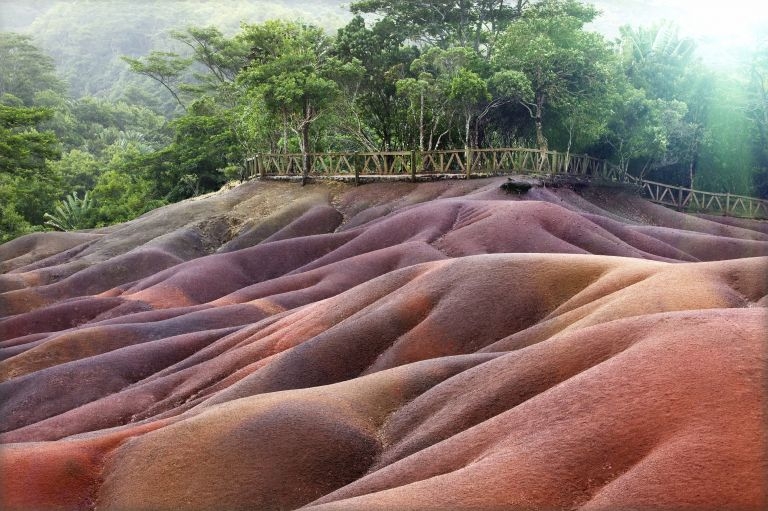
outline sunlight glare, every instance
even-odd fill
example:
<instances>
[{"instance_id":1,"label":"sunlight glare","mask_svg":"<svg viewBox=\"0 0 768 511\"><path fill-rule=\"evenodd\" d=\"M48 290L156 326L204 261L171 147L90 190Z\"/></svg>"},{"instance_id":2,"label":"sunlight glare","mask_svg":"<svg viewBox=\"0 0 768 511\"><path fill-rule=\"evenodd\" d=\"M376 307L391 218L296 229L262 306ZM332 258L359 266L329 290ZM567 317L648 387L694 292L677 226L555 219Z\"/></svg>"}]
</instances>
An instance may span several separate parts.
<instances>
[{"instance_id":1,"label":"sunlight glare","mask_svg":"<svg viewBox=\"0 0 768 511\"><path fill-rule=\"evenodd\" d=\"M748 44L760 34L755 33L765 26L768 16L765 0L732 0L725 2L694 0L676 0L672 2L665 0L654 0L654 6L658 6L660 11L667 11L676 16L669 16L679 24L684 32L694 37L722 40L727 44Z\"/></svg>"}]
</instances>

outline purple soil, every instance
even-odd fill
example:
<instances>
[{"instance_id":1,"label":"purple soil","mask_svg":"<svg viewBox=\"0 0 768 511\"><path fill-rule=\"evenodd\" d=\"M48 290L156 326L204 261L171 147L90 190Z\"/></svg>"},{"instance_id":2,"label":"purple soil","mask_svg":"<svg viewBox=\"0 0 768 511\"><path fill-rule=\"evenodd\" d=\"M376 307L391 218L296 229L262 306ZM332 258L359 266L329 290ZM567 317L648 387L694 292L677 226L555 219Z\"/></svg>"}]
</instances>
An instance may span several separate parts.
<instances>
[{"instance_id":1,"label":"purple soil","mask_svg":"<svg viewBox=\"0 0 768 511\"><path fill-rule=\"evenodd\" d=\"M768 229L765 222L685 215L608 188L535 188L521 196L500 191L504 179L431 183L317 184L306 186L258 182L158 210L126 224L88 234L42 233L0 245L0 508L18 510L61 509L542 509L768 509L768 395Z\"/></svg>"}]
</instances>

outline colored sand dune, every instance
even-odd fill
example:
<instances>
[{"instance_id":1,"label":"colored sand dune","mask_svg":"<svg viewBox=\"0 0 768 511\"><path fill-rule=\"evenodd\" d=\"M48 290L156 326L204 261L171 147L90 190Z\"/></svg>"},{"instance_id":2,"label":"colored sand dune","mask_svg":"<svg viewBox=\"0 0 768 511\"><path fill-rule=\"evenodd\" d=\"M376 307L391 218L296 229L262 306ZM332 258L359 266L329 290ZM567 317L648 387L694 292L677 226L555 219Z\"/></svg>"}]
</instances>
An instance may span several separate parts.
<instances>
[{"instance_id":1,"label":"colored sand dune","mask_svg":"<svg viewBox=\"0 0 768 511\"><path fill-rule=\"evenodd\" d=\"M0 245L0 510L92 509L376 509L768 509L768 223L681 214L613 189L534 188L520 196L501 191L502 179L455 182L379 183L357 187L335 184L248 183L235 189L162 208L131 222L90 233L39 233Z\"/></svg>"}]
</instances>

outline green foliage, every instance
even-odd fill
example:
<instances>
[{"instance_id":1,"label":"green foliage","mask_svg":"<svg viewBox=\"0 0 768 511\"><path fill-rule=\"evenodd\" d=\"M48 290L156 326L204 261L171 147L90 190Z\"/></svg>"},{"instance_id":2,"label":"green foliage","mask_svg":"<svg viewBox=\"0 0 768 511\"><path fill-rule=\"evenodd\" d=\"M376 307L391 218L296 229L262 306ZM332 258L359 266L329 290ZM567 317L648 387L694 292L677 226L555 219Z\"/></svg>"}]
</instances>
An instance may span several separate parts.
<instances>
[{"instance_id":1,"label":"green foliage","mask_svg":"<svg viewBox=\"0 0 768 511\"><path fill-rule=\"evenodd\" d=\"M15 107L0 105L0 172L25 176L31 178L45 170L45 160L56 158L59 154L57 141L55 135L48 131L38 131L37 127L44 121L51 118L52 114L50 110L35 108Z\"/></svg>"},{"instance_id":2,"label":"green foliage","mask_svg":"<svg viewBox=\"0 0 768 511\"><path fill-rule=\"evenodd\" d=\"M651 96L668 100L679 99L680 86L688 67L694 62L696 45L692 39L680 37L678 26L665 20L650 27L639 27L623 26L620 30L621 36L620 55L627 78L636 86L649 92Z\"/></svg>"},{"instance_id":3,"label":"green foliage","mask_svg":"<svg viewBox=\"0 0 768 511\"><path fill-rule=\"evenodd\" d=\"M87 191L81 200L75 191L70 194L56 206L53 214L45 212L44 217L48 220L44 223L62 231L68 231L81 229L86 227L87 216L92 207L92 199Z\"/></svg>"},{"instance_id":4,"label":"green foliage","mask_svg":"<svg viewBox=\"0 0 768 511\"><path fill-rule=\"evenodd\" d=\"M161 49L187 57L189 48L182 42L173 39L172 31L182 31L188 26L214 26L226 35L236 32L244 19L254 23L274 18L295 19L301 18L316 22L329 30L342 26L344 14L335 0L311 0L297 4L290 1L256 0L227 0L224 9L221 2L190 0L158 1L148 0L51 0L49 8L40 10L39 15L26 31L35 34L35 40L54 60L61 71L74 97L95 96L111 100L133 100L169 115L177 113L175 99L163 88L156 88L150 79L131 72L120 57L124 55L134 58ZM192 73L198 69L191 69L184 82L193 81ZM38 0L26 0L18 3L27 4Z\"/></svg>"},{"instance_id":5,"label":"green foliage","mask_svg":"<svg viewBox=\"0 0 768 511\"><path fill-rule=\"evenodd\" d=\"M63 228L79 228L129 219L159 202L151 196L155 189L149 181L140 176L131 179L131 186L123 186L124 196L113 196L95 206L91 198L98 200L97 194L83 202L78 196L92 189L104 190L103 174L112 171L129 175L139 168L135 163L141 156L167 144L168 137L164 130L165 120L145 107L91 98L73 100L63 95L56 79L37 81L41 75L39 67L30 64L29 55L39 59L43 68L50 72L50 63L36 48L23 46L22 51L9 52L1 65L14 69L12 92L23 95L30 104L26 106L20 98L7 92L0 101L0 200L2 211L0 238L4 241L25 233L42 229L46 218L43 213L60 200L62 211L53 212L54 219L48 219Z\"/></svg>"},{"instance_id":6,"label":"green foliage","mask_svg":"<svg viewBox=\"0 0 768 511\"><path fill-rule=\"evenodd\" d=\"M4 242L24 234L42 229L41 225L43 220L41 212L57 199L58 183L45 177L38 179L27 179L19 175L0 173L0 242Z\"/></svg>"},{"instance_id":7,"label":"green foliage","mask_svg":"<svg viewBox=\"0 0 768 511\"><path fill-rule=\"evenodd\" d=\"M363 18L357 15L343 28L338 31L335 43L335 52L343 62L361 63L362 78L355 82L353 87L345 87L341 106L345 111L339 116L341 129L354 138L359 146L367 150L386 149L404 149L408 144L408 129L405 121L407 106L405 101L397 95L397 81L407 75L411 62L420 54L414 46L405 46L403 37L391 20L383 20L368 28Z\"/></svg>"},{"instance_id":8,"label":"green foliage","mask_svg":"<svg viewBox=\"0 0 768 511\"><path fill-rule=\"evenodd\" d=\"M376 14L381 20L391 23L405 38L420 42L425 45L446 48L451 46L470 47L477 52L484 50L488 51L497 36L514 20L520 16L527 1L483 0L479 1L429 0L359 0L351 3L351 8L354 13Z\"/></svg>"},{"instance_id":9,"label":"green foliage","mask_svg":"<svg viewBox=\"0 0 768 511\"><path fill-rule=\"evenodd\" d=\"M642 91L647 99L649 109L658 111L646 116L656 134L643 149L630 151L637 160L629 168L642 166L643 172L653 179L694 187L699 167L703 164L711 166L713 162L703 159L711 140L711 131L708 111L713 104L714 77L712 73L699 63L695 55L696 44L690 39L680 36L677 26L668 22L662 22L647 28L622 27L619 48L620 61L629 86ZM628 137L638 141L638 136ZM648 128L638 130L647 133Z\"/></svg>"},{"instance_id":10,"label":"green foliage","mask_svg":"<svg viewBox=\"0 0 768 511\"><path fill-rule=\"evenodd\" d=\"M161 199L152 198L153 188L152 182L132 174L117 170L108 170L100 175L92 191L94 205L88 215L89 224L93 226L102 226L131 220L155 208L165 205L168 202Z\"/></svg>"},{"instance_id":11,"label":"green foliage","mask_svg":"<svg viewBox=\"0 0 768 511\"><path fill-rule=\"evenodd\" d=\"M173 52L157 51L153 51L144 58L131 58L125 56L121 57L129 66L132 71L141 75L145 76L158 82L167 90L182 109L187 109L178 94L178 89L183 74L192 63L192 59L184 58Z\"/></svg>"},{"instance_id":12,"label":"green foliage","mask_svg":"<svg viewBox=\"0 0 768 511\"><path fill-rule=\"evenodd\" d=\"M432 47L411 63L411 71L416 77L403 78L397 82L398 92L408 100L411 116L416 125L420 148L438 148L446 135L448 139L455 138L465 147L477 145L477 132L472 136L473 123L497 104L489 91L489 82L485 77L490 73L488 64L472 49L463 47L455 47L447 49ZM498 74L492 78L496 86L511 85L503 76L510 76ZM454 125L453 118L458 121Z\"/></svg>"},{"instance_id":13,"label":"green foliage","mask_svg":"<svg viewBox=\"0 0 768 511\"><path fill-rule=\"evenodd\" d=\"M32 44L31 36L11 33L0 33L0 97L9 94L21 100L24 105L31 106L35 103L35 95L41 91L51 91L61 94L65 89L64 84L56 75L53 60Z\"/></svg>"},{"instance_id":14,"label":"green foliage","mask_svg":"<svg viewBox=\"0 0 768 511\"><path fill-rule=\"evenodd\" d=\"M132 105L122 101L113 102L90 97L68 102L62 113L74 122L72 128L67 132L60 131L64 127L53 124L52 129L58 133L67 148L76 148L89 152L98 158L104 157L109 147L115 144L122 145L133 143L142 146L143 150L148 151L164 146L171 140L165 128L166 120L144 106Z\"/></svg>"},{"instance_id":15,"label":"green foliage","mask_svg":"<svg viewBox=\"0 0 768 511\"><path fill-rule=\"evenodd\" d=\"M760 162L760 153L755 151L755 144L759 139L752 120L743 113L749 111L750 104L749 87L743 81L726 76L721 76L707 82L708 93L700 95L705 102L702 123L704 130L699 151L695 187L751 195L759 195L759 190L753 190L753 176L759 175Z\"/></svg>"},{"instance_id":16,"label":"green foliage","mask_svg":"<svg viewBox=\"0 0 768 511\"><path fill-rule=\"evenodd\" d=\"M749 84L747 91L746 111L750 126L752 152L754 157L754 171L751 184L754 192L761 197L768 198L768 43L764 43L755 53L750 66Z\"/></svg>"},{"instance_id":17,"label":"green foliage","mask_svg":"<svg viewBox=\"0 0 768 511\"><path fill-rule=\"evenodd\" d=\"M152 183L152 196L166 200L175 201L220 188L224 181L222 170L241 160L241 151L238 138L229 121L230 117L227 111L221 109L211 97L204 97L190 104L189 112L170 123L176 134L172 143L160 150L143 155L139 153L135 155L132 164L136 170Z\"/></svg>"},{"instance_id":18,"label":"green foliage","mask_svg":"<svg viewBox=\"0 0 768 511\"><path fill-rule=\"evenodd\" d=\"M548 148L545 126L545 117L547 110L560 108L573 109L579 102L590 101L605 93L605 86L611 79L611 56L605 41L598 34L584 30L584 25L596 18L597 12L593 7L584 5L574 0L546 0L528 9L519 21L512 24L500 39L494 61L499 68L516 70L524 74L529 79L532 96L521 100L535 124L537 145L542 149Z\"/></svg>"},{"instance_id":19,"label":"green foliage","mask_svg":"<svg viewBox=\"0 0 768 511\"><path fill-rule=\"evenodd\" d=\"M22 235L28 234L36 230L24 217L24 216L17 211L12 203L7 202L0 204L0 244L4 243ZM0 186L0 195L4 194Z\"/></svg>"},{"instance_id":20,"label":"green foliage","mask_svg":"<svg viewBox=\"0 0 768 511\"><path fill-rule=\"evenodd\" d=\"M48 162L48 165L51 172L59 176L63 189L79 194L83 194L94 187L102 168L102 163L97 160L93 154L77 149L73 149L63 154L60 160Z\"/></svg>"},{"instance_id":21,"label":"green foliage","mask_svg":"<svg viewBox=\"0 0 768 511\"><path fill-rule=\"evenodd\" d=\"M197 62L200 70L195 72L193 76L197 83L183 85L182 87L191 92L204 93L216 92L220 87L233 83L238 72L246 65L250 48L242 37L226 38L218 28L212 26L208 27L188 27L183 31L172 31L172 37L186 46L193 52L190 60Z\"/></svg>"},{"instance_id":22,"label":"green foliage","mask_svg":"<svg viewBox=\"0 0 768 511\"><path fill-rule=\"evenodd\" d=\"M332 41L320 28L308 25L278 21L271 21L263 24L244 26L244 39L251 45L250 64L238 77L238 83L242 86L253 89L260 97L267 110L283 130L283 149L287 148L288 140L286 135L289 130L297 136L300 149L304 155L303 170L305 180L309 170L308 154L311 150L311 128L318 118L328 111L341 94L340 82L358 73L359 64L352 62L343 62L331 55Z\"/></svg>"},{"instance_id":23,"label":"green foliage","mask_svg":"<svg viewBox=\"0 0 768 511\"><path fill-rule=\"evenodd\" d=\"M622 168L628 168L631 162L642 162L644 169L639 173L644 174L650 166L652 162L663 159L668 150L672 134L681 124L688 107L683 102L648 98L645 91L634 87L627 82L623 82L615 92L611 102L614 113L608 120L607 131L602 138L602 143L609 145L611 149L608 156L613 155Z\"/></svg>"}]
</instances>

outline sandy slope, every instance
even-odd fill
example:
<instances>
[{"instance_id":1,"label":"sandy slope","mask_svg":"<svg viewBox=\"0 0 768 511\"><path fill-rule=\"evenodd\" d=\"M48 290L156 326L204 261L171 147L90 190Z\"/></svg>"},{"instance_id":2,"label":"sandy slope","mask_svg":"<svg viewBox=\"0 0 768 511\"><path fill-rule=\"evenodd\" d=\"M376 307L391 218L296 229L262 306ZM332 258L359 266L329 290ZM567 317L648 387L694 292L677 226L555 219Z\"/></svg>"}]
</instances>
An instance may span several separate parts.
<instances>
[{"instance_id":1,"label":"sandy slope","mask_svg":"<svg viewBox=\"0 0 768 511\"><path fill-rule=\"evenodd\" d=\"M126 224L94 233L40 233L0 246L0 506L6 509L506 509L762 509L768 508L768 341L768 230L763 222L683 215L615 190L533 189L523 196L504 194L499 179L455 182L299 186L258 182L158 210Z\"/></svg>"}]
</instances>

